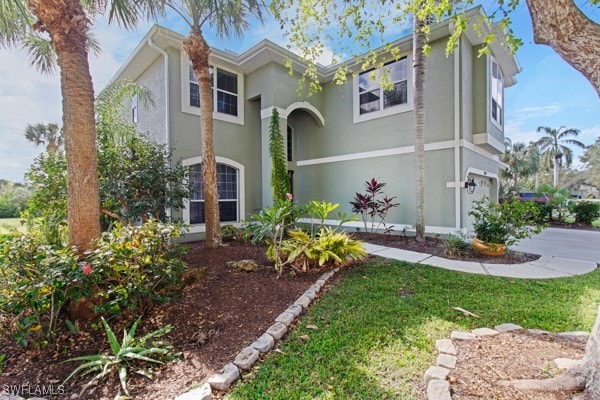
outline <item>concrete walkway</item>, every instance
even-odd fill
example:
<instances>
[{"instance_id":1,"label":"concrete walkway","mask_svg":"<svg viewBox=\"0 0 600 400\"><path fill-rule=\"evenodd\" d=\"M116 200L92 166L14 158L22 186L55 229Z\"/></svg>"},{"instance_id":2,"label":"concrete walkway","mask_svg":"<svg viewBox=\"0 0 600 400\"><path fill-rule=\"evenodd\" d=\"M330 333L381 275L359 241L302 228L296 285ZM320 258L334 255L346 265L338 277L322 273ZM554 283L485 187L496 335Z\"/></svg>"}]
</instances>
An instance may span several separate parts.
<instances>
[{"instance_id":1,"label":"concrete walkway","mask_svg":"<svg viewBox=\"0 0 600 400\"><path fill-rule=\"evenodd\" d=\"M572 234L582 232L573 230L557 229L564 232L552 232L545 238L532 242L524 241L521 247L515 247L515 250L541 255L541 257L537 260L521 264L494 264L468 261L452 260L427 254L366 243L363 247L371 254L386 258L427 265L462 272L507 277L530 279L544 279L565 277L586 274L595 270L600 259L600 241L600 232L587 232L595 235L584 235L587 240L568 239ZM571 247L568 251L561 248L564 246ZM561 257L556 255L565 254L569 257ZM552 231L552 228L545 231Z\"/></svg>"}]
</instances>

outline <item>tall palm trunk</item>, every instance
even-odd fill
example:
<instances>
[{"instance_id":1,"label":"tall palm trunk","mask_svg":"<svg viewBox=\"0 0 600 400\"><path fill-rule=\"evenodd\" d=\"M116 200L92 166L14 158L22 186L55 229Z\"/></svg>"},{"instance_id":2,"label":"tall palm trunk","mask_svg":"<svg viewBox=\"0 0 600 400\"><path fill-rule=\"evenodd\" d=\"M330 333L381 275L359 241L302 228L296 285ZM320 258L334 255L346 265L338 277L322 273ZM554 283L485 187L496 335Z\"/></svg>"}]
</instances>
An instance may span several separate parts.
<instances>
[{"instance_id":1,"label":"tall palm trunk","mask_svg":"<svg viewBox=\"0 0 600 400\"><path fill-rule=\"evenodd\" d=\"M213 109L212 84L209 69L209 59L210 49L199 28L193 28L183 42L183 47L191 62L199 83L201 131L202 137L202 163L203 187L206 234L205 246L209 248L215 248L221 245L216 164L213 140Z\"/></svg>"},{"instance_id":2,"label":"tall palm trunk","mask_svg":"<svg viewBox=\"0 0 600 400\"><path fill-rule=\"evenodd\" d=\"M559 183L559 157L558 155L553 157L553 185L554 187L558 187Z\"/></svg>"},{"instance_id":3,"label":"tall palm trunk","mask_svg":"<svg viewBox=\"0 0 600 400\"><path fill-rule=\"evenodd\" d=\"M69 243L77 247L80 252L87 250L93 240L99 237L101 233L100 224L99 195L94 108L94 94L92 81L89 71L87 48L87 35L89 22L78 0L30 0L29 5L32 11L39 19L38 28L49 33L56 52L61 75L61 86L63 102L63 122L66 154L68 183L67 190L68 231Z\"/></svg>"},{"instance_id":4,"label":"tall palm trunk","mask_svg":"<svg viewBox=\"0 0 600 400\"><path fill-rule=\"evenodd\" d=\"M425 172L424 151L425 133L424 128L425 118L424 95L425 63L425 56L423 52L425 41L425 35L422 31L425 22L414 13L413 20L413 91L414 113L415 147L415 169L416 201L416 236L417 240L423 240L425 236L425 218L424 220L425 186L424 180Z\"/></svg>"}]
</instances>

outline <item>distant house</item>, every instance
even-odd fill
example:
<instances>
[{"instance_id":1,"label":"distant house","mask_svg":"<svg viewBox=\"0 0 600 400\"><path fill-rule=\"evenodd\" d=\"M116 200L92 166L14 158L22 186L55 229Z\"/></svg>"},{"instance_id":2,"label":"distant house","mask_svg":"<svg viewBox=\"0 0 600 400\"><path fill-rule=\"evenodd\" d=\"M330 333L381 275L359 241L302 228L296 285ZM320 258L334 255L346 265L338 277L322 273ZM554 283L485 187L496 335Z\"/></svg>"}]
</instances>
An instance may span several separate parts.
<instances>
[{"instance_id":1,"label":"distant house","mask_svg":"<svg viewBox=\"0 0 600 400\"><path fill-rule=\"evenodd\" d=\"M407 36L393 42L403 55L385 64L395 88L386 92L371 77L371 71L361 72L355 59L344 63L358 74L340 86L331 82L338 66L318 67L318 75L323 87L322 92L307 98L298 98L297 83L304 66L298 56L265 39L240 55L213 48L210 60L214 83L213 91L215 152L217 156L221 218L222 223L241 223L252 212L271 203L270 160L267 149L269 124L273 107L279 110L282 132L286 132L288 167L293 186L294 199L301 202L316 199L339 203L342 210L351 211L349 201L363 189L364 181L374 177L387 184L386 193L397 196L401 205L391 211L388 221L399 229L412 227L415 221L414 143L412 89L412 36ZM469 227L468 211L473 201L485 195L497 200L499 156L504 149L504 117L503 88L516 84L515 75L521 70L517 60L502 44L503 32L497 27L487 28L482 24L483 33L497 35L489 55L477 56L483 41L474 29L468 29L460 39L458 49L447 58L445 50L452 23L445 21L431 27L431 53L428 57L425 88L426 124L426 170L425 211L427 232L446 233ZM198 84L182 46L182 35L155 25L147 34L113 79L129 78L150 88L156 97L153 105L132 104L132 118L139 130L174 148L174 157L190 168L193 194L181 214L173 215L192 225L192 234L204 231L201 165L202 157ZM479 7L466 12L472 22L478 22L483 12ZM475 183L474 192L469 194L464 183L472 179ZM291 76L285 64L289 59L296 73Z\"/></svg>"}]
</instances>

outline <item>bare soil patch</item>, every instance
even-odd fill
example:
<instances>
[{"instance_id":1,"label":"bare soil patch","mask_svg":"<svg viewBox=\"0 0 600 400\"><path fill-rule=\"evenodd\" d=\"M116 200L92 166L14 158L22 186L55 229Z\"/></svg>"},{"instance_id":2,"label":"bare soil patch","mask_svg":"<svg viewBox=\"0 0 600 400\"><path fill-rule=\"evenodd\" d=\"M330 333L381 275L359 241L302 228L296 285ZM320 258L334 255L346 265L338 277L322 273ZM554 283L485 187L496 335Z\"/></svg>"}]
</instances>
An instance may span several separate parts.
<instances>
[{"instance_id":1,"label":"bare soil patch","mask_svg":"<svg viewBox=\"0 0 600 400\"><path fill-rule=\"evenodd\" d=\"M191 243L187 258L190 267L194 269L206 268L205 278L186 287L177 301L155 307L150 314L144 316L138 330L138 336L168 324L174 327L167 337L177 352L182 352L181 359L154 371L155 379L151 381L131 373L127 384L134 399L170 399L203 381L233 359L238 352L257 338L273 323L274 319L299 297L318 277L323 271L292 276L284 273L279 280L272 264L265 259L265 247L238 242L229 242L220 249L208 250L200 243ZM55 390L78 364L78 362L60 363L72 357L108 352L109 346L103 329L94 329L89 326L82 326L80 334L72 334L62 322L55 341L44 347L23 349L17 346L11 338L0 333L0 354L5 354L4 371L0 376L0 390L5 390L4 385L29 385L30 389L53 386ZM90 399L113 399L120 390L117 376L113 374L110 379L102 381L100 385L85 393L81 398ZM67 382L61 393L43 398L70 399L73 394L77 393L87 380L79 378ZM225 265L229 261L236 261L253 258L260 266L256 272L242 272ZM120 341L124 322L120 320L108 321Z\"/></svg>"},{"instance_id":2,"label":"bare soil patch","mask_svg":"<svg viewBox=\"0 0 600 400\"><path fill-rule=\"evenodd\" d=\"M385 234L375 233L357 232L352 234L357 238L365 242L390 247L430 254L435 256L464 261L470 261L499 264L517 264L524 263L538 259L540 255L510 251L502 257L488 256L480 254L470 247L467 255L463 257L446 255L442 239L431 237L426 237L424 241L417 241L414 237L395 234Z\"/></svg>"},{"instance_id":3,"label":"bare soil patch","mask_svg":"<svg viewBox=\"0 0 600 400\"><path fill-rule=\"evenodd\" d=\"M497 382L501 380L528 379L542 379L554 377L561 373L553 360L557 358L581 359L585 352L585 341L579 340L567 339L555 334L534 335L524 331L503 333L489 337L483 337L477 340L454 341L458 353L456 369L452 370L449 376L453 393L452 400L477 400L486 399L509 400L570 400L574 394L569 392L561 392L547 393L525 391L498 385Z\"/></svg>"}]
</instances>

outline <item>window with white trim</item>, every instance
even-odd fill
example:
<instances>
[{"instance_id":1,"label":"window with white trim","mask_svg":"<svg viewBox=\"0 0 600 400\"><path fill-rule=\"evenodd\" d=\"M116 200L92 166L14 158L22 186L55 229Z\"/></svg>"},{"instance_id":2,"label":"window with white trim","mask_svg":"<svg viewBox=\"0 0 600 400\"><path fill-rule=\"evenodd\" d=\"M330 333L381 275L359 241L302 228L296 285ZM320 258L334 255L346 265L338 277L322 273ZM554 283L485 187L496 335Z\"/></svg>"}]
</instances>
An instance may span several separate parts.
<instances>
[{"instance_id":1,"label":"window with white trim","mask_svg":"<svg viewBox=\"0 0 600 400\"><path fill-rule=\"evenodd\" d=\"M491 111L490 113L492 121L496 123L501 127L503 124L503 76L499 66L492 58L491 63L491 96L490 101Z\"/></svg>"},{"instance_id":2,"label":"window with white trim","mask_svg":"<svg viewBox=\"0 0 600 400\"><path fill-rule=\"evenodd\" d=\"M216 104L214 104L214 110L219 113L227 114L233 116L238 116L238 75L220 68L211 66L211 87L213 91L213 102L216 96ZM189 68L190 106L196 107L200 107L199 83L190 63ZM215 76L214 72L216 69L216 89L215 86Z\"/></svg>"},{"instance_id":3,"label":"window with white trim","mask_svg":"<svg viewBox=\"0 0 600 400\"><path fill-rule=\"evenodd\" d=\"M133 96L131 100L131 112L132 122L135 124L139 123L138 122L138 100L137 96Z\"/></svg>"},{"instance_id":4,"label":"window with white trim","mask_svg":"<svg viewBox=\"0 0 600 400\"><path fill-rule=\"evenodd\" d=\"M390 108L408 103L408 72L407 57L400 58L400 60L388 63L383 67L386 71L378 70L374 75L373 70L361 73L358 77L358 94L359 114L361 115L378 112ZM378 81L385 72L389 80L392 85L391 89L384 90Z\"/></svg>"},{"instance_id":5,"label":"window with white trim","mask_svg":"<svg viewBox=\"0 0 600 400\"><path fill-rule=\"evenodd\" d=\"M239 170L226 164L217 163L217 172L218 197L220 218L221 222L234 222L239 220ZM191 191L191 196L189 202L189 224L202 224L206 222L205 215L203 188L202 164L192 164L190 168L189 182Z\"/></svg>"}]
</instances>

